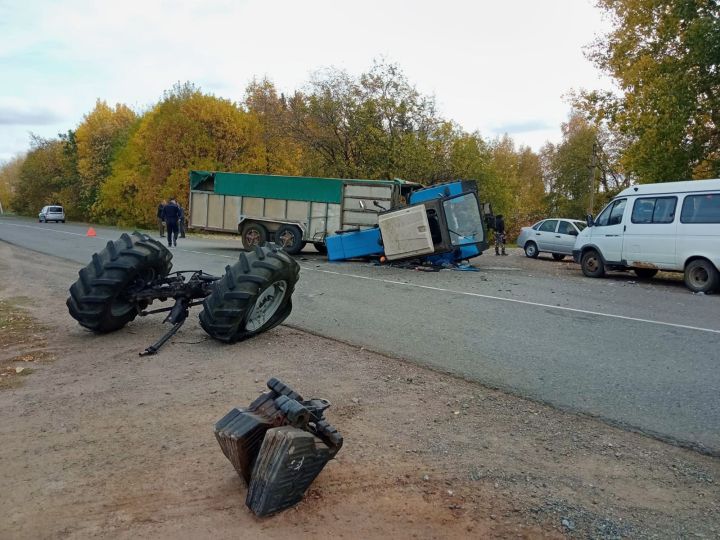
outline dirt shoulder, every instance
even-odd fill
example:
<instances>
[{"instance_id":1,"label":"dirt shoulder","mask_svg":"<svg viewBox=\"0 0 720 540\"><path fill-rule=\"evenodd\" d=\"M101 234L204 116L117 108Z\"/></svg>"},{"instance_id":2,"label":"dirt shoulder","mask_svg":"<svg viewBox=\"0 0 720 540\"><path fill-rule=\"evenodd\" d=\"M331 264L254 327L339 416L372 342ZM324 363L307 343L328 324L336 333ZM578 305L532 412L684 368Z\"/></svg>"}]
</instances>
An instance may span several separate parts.
<instances>
[{"instance_id":1,"label":"dirt shoulder","mask_svg":"<svg viewBox=\"0 0 720 540\"><path fill-rule=\"evenodd\" d=\"M0 242L0 271L11 278L0 291L0 317L22 319L11 335L3 329L0 369L27 367L29 374L0 389L0 538L58 537L169 538L267 538L340 537L351 538L564 537L717 537L720 533L720 460L666 444L413 365L282 326L242 344L226 346L206 338L193 314L186 326L155 358L136 355L162 332L159 318L142 319L111 335L97 336L83 330L67 315L64 303L67 287L76 278L78 267L57 259L41 266L35 254ZM345 436L345 446L318 478L301 504L276 516L258 520L244 507L245 488L213 438L212 425L232 407L249 404L271 376L279 377L310 397L324 397L334 402L326 416Z\"/></svg>"}]
</instances>

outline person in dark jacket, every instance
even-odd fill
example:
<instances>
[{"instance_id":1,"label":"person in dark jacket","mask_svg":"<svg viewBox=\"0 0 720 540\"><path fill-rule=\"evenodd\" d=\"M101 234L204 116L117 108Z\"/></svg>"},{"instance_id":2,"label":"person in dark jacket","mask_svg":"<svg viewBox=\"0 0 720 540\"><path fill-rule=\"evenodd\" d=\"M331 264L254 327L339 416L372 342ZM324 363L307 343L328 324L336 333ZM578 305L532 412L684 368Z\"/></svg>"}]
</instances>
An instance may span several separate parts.
<instances>
[{"instance_id":1,"label":"person in dark jacket","mask_svg":"<svg viewBox=\"0 0 720 540\"><path fill-rule=\"evenodd\" d=\"M164 237L165 235L165 226L163 218L163 212L166 205L166 201L162 200L157 209L157 223L159 232L159 236Z\"/></svg>"},{"instance_id":2,"label":"person in dark jacket","mask_svg":"<svg viewBox=\"0 0 720 540\"><path fill-rule=\"evenodd\" d=\"M178 223L181 216L181 210L174 198L164 207L163 214L163 218L167 227L168 246L177 246L178 228Z\"/></svg>"},{"instance_id":3,"label":"person in dark jacket","mask_svg":"<svg viewBox=\"0 0 720 540\"><path fill-rule=\"evenodd\" d=\"M503 255L503 256L507 255L505 251L505 242L506 238L505 233L505 225L503 215L497 214L495 222L495 256Z\"/></svg>"}]
</instances>

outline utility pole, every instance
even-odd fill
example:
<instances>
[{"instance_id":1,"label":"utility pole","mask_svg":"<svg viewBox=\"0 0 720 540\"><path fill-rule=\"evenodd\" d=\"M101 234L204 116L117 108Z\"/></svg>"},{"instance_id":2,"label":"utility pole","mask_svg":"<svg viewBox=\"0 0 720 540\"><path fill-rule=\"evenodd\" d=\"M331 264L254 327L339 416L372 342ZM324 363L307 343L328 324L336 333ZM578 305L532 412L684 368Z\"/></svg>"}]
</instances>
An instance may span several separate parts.
<instances>
[{"instance_id":1,"label":"utility pole","mask_svg":"<svg viewBox=\"0 0 720 540\"><path fill-rule=\"evenodd\" d=\"M589 201L588 214L593 214L594 207L595 183L596 158L597 152L597 144L596 142L593 143L589 179Z\"/></svg>"}]
</instances>

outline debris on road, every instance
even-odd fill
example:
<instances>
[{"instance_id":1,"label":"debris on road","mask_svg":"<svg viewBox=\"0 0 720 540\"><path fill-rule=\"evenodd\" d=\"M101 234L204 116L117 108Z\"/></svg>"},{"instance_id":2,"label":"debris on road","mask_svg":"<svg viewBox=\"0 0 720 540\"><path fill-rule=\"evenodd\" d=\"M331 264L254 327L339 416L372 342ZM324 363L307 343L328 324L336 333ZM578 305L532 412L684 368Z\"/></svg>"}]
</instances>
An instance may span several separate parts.
<instances>
[{"instance_id":1,"label":"debris on road","mask_svg":"<svg viewBox=\"0 0 720 540\"><path fill-rule=\"evenodd\" d=\"M277 379L271 378L266 382L270 392L264 393L254 400L247 409L234 408L215 424L215 435L224 454L249 486L245 504L258 516L264 516L281 511L300 502L312 482L342 447L343 439L336 429L325 420L324 412L330 405L329 401L322 399L305 400L294 390Z\"/></svg>"}]
</instances>

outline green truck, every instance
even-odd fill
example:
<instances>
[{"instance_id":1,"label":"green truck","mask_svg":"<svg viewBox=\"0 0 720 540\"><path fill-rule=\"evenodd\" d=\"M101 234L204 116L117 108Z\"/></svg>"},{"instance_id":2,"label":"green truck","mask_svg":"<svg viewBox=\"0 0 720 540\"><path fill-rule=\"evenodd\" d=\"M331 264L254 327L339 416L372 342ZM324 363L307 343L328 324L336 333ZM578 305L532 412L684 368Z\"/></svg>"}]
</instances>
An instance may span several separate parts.
<instances>
[{"instance_id":1,"label":"green truck","mask_svg":"<svg viewBox=\"0 0 720 540\"><path fill-rule=\"evenodd\" d=\"M299 252L307 243L312 243L320 253L326 253L325 238L340 231L350 231L377 225L379 213L401 206L411 192L421 185L397 179L391 180L370 180L266 175L209 171L190 171L190 192L189 225L190 229L240 233L245 250L272 240L281 245L291 254Z\"/></svg>"}]
</instances>

